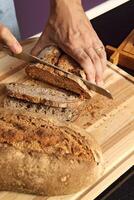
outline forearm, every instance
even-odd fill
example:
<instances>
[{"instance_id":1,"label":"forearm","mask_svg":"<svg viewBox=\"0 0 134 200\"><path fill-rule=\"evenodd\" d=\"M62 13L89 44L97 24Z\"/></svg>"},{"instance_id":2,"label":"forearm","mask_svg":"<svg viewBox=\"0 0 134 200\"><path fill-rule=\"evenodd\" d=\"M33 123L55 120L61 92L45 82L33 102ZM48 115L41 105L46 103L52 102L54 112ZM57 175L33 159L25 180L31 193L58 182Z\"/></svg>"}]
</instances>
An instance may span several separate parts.
<instances>
[{"instance_id":1,"label":"forearm","mask_svg":"<svg viewBox=\"0 0 134 200\"><path fill-rule=\"evenodd\" d=\"M77 5L81 5L81 0L72 0L70 4L70 1L68 0L50 0L51 7L54 8L57 6L64 4L72 6L73 4Z\"/></svg>"},{"instance_id":2,"label":"forearm","mask_svg":"<svg viewBox=\"0 0 134 200\"><path fill-rule=\"evenodd\" d=\"M52 12L60 12L60 9L64 15L64 11L69 10L67 9L71 9L73 10L77 8L81 9L82 7L81 0L72 0L70 4L70 1L68 0L50 0L50 15L54 13Z\"/></svg>"}]
</instances>

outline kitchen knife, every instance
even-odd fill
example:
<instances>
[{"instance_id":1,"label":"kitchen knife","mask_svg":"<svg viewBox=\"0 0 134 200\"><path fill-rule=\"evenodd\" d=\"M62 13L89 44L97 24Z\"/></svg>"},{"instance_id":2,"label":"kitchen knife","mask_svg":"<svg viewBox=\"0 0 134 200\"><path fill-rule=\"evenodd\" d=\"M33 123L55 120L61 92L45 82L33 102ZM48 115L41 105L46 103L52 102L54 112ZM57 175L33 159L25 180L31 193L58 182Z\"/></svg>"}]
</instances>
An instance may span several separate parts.
<instances>
[{"instance_id":1,"label":"kitchen knife","mask_svg":"<svg viewBox=\"0 0 134 200\"><path fill-rule=\"evenodd\" d=\"M67 78L74 78L74 77L78 79L78 80L82 80L89 89L94 91L98 93L111 99L113 99L113 98L110 92L107 90L101 87L86 80L80 77L65 70L64 70L53 64L49 63L48 62L41 59L37 57L31 55L27 53L26 54L23 50L20 54L15 54L11 52L9 48L6 46L4 44L2 50L9 54L9 55L19 59L23 60L27 62L34 63L40 63L46 65L59 71L62 71Z\"/></svg>"}]
</instances>

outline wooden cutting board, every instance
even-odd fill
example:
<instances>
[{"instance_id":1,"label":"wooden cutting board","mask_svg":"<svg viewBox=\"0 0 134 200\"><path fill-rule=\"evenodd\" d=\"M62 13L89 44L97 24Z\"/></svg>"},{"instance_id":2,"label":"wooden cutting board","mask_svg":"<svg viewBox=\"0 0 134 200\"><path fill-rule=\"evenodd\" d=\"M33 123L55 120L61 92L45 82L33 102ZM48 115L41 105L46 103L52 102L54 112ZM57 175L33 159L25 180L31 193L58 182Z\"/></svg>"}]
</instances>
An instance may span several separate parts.
<instances>
[{"instance_id":1,"label":"wooden cutting board","mask_svg":"<svg viewBox=\"0 0 134 200\"><path fill-rule=\"evenodd\" d=\"M80 200L78 199L87 200L93 199L96 197L133 165L134 161L134 94L133 77L128 74L120 69L116 66L108 62L108 68L105 74L105 84L106 88L110 90L115 100L109 100L99 95L94 95L93 99L89 103L88 101L87 107L84 112L81 113L79 118L74 123L86 129L89 133L93 135L101 146L102 148L105 164L105 172L101 179L96 182L93 186L89 188L85 188L84 190L72 195L63 196L57 197L39 197L34 195L30 195L20 194L8 192L0 192L0 200ZM24 62L8 56L1 52L0 55L0 81L1 85L0 90L0 100L3 98L2 84L6 83L19 81L24 82L27 78L24 71ZM31 39L23 42L23 46L25 51L29 51L32 47L34 45L35 39Z\"/></svg>"}]
</instances>

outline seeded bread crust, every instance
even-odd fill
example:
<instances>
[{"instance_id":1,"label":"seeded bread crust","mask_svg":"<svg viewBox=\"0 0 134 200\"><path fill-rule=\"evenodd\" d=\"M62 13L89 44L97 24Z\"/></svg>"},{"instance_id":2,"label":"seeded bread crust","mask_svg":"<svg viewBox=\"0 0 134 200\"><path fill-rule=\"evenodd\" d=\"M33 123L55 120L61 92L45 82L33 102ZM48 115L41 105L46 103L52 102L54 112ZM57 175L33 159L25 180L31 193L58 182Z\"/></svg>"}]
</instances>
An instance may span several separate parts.
<instances>
[{"instance_id":1,"label":"seeded bread crust","mask_svg":"<svg viewBox=\"0 0 134 200\"><path fill-rule=\"evenodd\" d=\"M86 79L86 76L84 72L78 63L74 60L68 55L66 54L62 54L59 59L57 65L61 68L65 70L66 70L67 68L68 72L74 73L74 74L83 78Z\"/></svg>"},{"instance_id":2,"label":"seeded bread crust","mask_svg":"<svg viewBox=\"0 0 134 200\"><path fill-rule=\"evenodd\" d=\"M45 65L38 63L36 64L28 64L25 70L26 70L27 75L34 79L41 81L46 82L53 85L73 92L80 95L84 98L90 98L90 92L86 85L83 82L83 81L76 77L71 77L73 76L69 75L64 76L64 73L57 70L46 65ZM59 57L59 54L55 60L49 58L54 57L54 55L52 49L55 49L56 52L56 47L51 47L51 51L49 51L49 57L48 54L45 54L44 59L54 64L56 64L61 68L65 69L67 71L75 74L76 75L81 76L85 79L85 75L83 70L81 70L80 66L70 57L62 53ZM47 48L44 50L47 52ZM47 60L47 55L48 57L48 59Z\"/></svg>"},{"instance_id":3,"label":"seeded bread crust","mask_svg":"<svg viewBox=\"0 0 134 200\"><path fill-rule=\"evenodd\" d=\"M20 83L11 83L6 85L7 94L8 96L34 103L39 104L45 105L53 107L67 108L76 108L81 104L85 101L82 101L79 96L70 92L64 90L64 91L57 88L43 87L42 88L40 83L39 81L37 85L33 84L29 83L30 84Z\"/></svg>"},{"instance_id":4,"label":"seeded bread crust","mask_svg":"<svg viewBox=\"0 0 134 200\"><path fill-rule=\"evenodd\" d=\"M32 193L40 195L56 195L71 194L91 185L100 177L103 170L102 157L101 151L95 140L83 130L70 124L71 125L62 124L51 119L41 118L37 114L28 116L28 113L18 111L14 112L14 110L7 110L0 107L0 190L18 191L19 192Z\"/></svg>"}]
</instances>

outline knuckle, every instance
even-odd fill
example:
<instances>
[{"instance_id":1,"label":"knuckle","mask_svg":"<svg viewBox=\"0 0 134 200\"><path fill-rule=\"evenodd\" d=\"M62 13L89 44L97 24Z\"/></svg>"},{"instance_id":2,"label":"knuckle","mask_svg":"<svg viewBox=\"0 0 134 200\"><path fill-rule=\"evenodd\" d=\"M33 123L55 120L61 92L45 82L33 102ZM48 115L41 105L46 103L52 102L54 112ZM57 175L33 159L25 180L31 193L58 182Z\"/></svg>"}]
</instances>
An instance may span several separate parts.
<instances>
[{"instance_id":1,"label":"knuckle","mask_svg":"<svg viewBox=\"0 0 134 200\"><path fill-rule=\"evenodd\" d=\"M92 50L93 50L92 44L89 44L86 49L86 51L90 53L91 54L92 54Z\"/></svg>"},{"instance_id":2,"label":"knuckle","mask_svg":"<svg viewBox=\"0 0 134 200\"><path fill-rule=\"evenodd\" d=\"M74 51L73 52L74 56L76 56L81 64L87 63L88 57L86 53L81 49L80 48L76 48L72 50Z\"/></svg>"},{"instance_id":3,"label":"knuckle","mask_svg":"<svg viewBox=\"0 0 134 200\"><path fill-rule=\"evenodd\" d=\"M99 56L95 53L90 53L90 56L93 63L97 65L97 63L98 65L100 61L98 60L100 60Z\"/></svg>"},{"instance_id":4,"label":"knuckle","mask_svg":"<svg viewBox=\"0 0 134 200\"><path fill-rule=\"evenodd\" d=\"M60 41L60 46L61 44L64 48L65 49L69 52L71 53L69 54L76 54L77 57L77 53L76 48L77 50L76 46L73 41L67 41L63 40L65 41Z\"/></svg>"},{"instance_id":5,"label":"knuckle","mask_svg":"<svg viewBox=\"0 0 134 200\"><path fill-rule=\"evenodd\" d=\"M99 62L99 58L98 55L94 54L92 55L92 59L94 63L98 63Z\"/></svg>"},{"instance_id":6,"label":"knuckle","mask_svg":"<svg viewBox=\"0 0 134 200\"><path fill-rule=\"evenodd\" d=\"M59 37L61 42L63 43L61 44L63 44L69 49L74 49L76 46L74 41L75 41L72 35L71 37L70 34L65 34L65 36Z\"/></svg>"},{"instance_id":7,"label":"knuckle","mask_svg":"<svg viewBox=\"0 0 134 200\"><path fill-rule=\"evenodd\" d=\"M100 58L99 58L98 54L95 53L94 49L90 47L90 48L87 49L88 54L91 59L93 63L98 63Z\"/></svg>"},{"instance_id":8,"label":"knuckle","mask_svg":"<svg viewBox=\"0 0 134 200\"><path fill-rule=\"evenodd\" d=\"M106 61L106 57L107 58L105 49L103 49L101 53L100 51L100 57L101 59L105 59Z\"/></svg>"},{"instance_id":9,"label":"knuckle","mask_svg":"<svg viewBox=\"0 0 134 200\"><path fill-rule=\"evenodd\" d=\"M79 54L79 59L81 63L81 64L85 65L89 65L89 63L87 55L83 54L81 54L80 56Z\"/></svg>"},{"instance_id":10,"label":"knuckle","mask_svg":"<svg viewBox=\"0 0 134 200\"><path fill-rule=\"evenodd\" d=\"M102 49L102 51L98 51L97 53L98 57L102 60L102 59L105 60L106 60L106 55L105 50Z\"/></svg>"}]
</instances>

